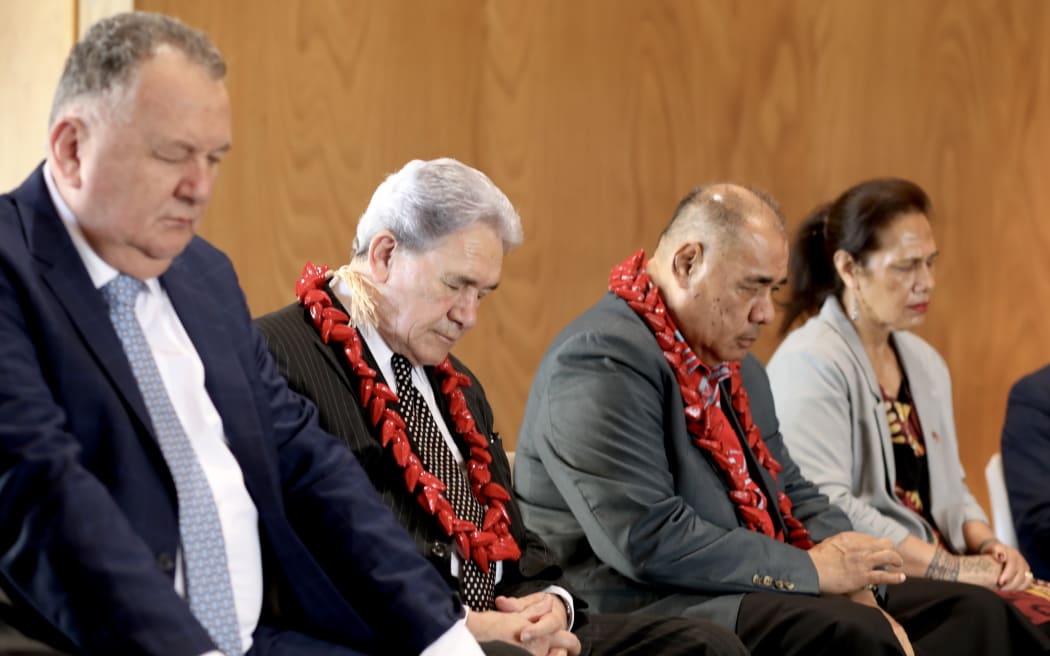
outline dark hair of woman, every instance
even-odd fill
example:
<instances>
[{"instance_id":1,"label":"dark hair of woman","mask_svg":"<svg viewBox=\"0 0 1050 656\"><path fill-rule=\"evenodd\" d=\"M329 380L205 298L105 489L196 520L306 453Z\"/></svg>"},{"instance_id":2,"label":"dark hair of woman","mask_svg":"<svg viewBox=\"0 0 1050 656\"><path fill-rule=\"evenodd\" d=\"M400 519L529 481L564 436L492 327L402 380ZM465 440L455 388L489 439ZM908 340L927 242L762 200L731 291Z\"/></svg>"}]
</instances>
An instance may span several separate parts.
<instances>
[{"instance_id":1,"label":"dark hair of woman","mask_svg":"<svg viewBox=\"0 0 1050 656\"><path fill-rule=\"evenodd\" d=\"M785 304L785 312L779 331L785 335L795 323L816 313L828 295L834 294L841 299L843 284L834 266L833 257L837 250L847 251L858 263L863 263L868 255L879 248L879 240L882 230L901 214L920 212L929 217L930 203L926 194L916 183L896 178L883 178L863 182L849 189L831 203L818 206L800 225L791 250L789 262L789 298Z\"/></svg>"}]
</instances>

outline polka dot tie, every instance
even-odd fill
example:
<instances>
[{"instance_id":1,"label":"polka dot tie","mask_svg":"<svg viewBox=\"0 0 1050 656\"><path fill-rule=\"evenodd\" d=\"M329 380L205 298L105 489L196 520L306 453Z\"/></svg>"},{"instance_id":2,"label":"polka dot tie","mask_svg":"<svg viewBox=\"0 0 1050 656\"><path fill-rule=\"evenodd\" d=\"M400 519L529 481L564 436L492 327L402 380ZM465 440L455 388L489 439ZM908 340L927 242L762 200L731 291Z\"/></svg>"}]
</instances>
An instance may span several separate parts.
<instances>
[{"instance_id":1,"label":"polka dot tie","mask_svg":"<svg viewBox=\"0 0 1050 656\"><path fill-rule=\"evenodd\" d=\"M485 510L471 491L465 474L455 459L448 445L439 430L434 417L421 394L411 379L412 366L403 355L394 354L392 360L402 416L407 426L406 432L427 470L439 478L446 486L446 495L457 516L481 527ZM489 610L493 608L495 563L491 564L489 574L484 573L473 560L462 563L460 570L460 587L466 604L473 610Z\"/></svg>"},{"instance_id":2,"label":"polka dot tie","mask_svg":"<svg viewBox=\"0 0 1050 656\"><path fill-rule=\"evenodd\" d=\"M182 552L186 571L186 586L190 609L222 652L228 656L242 654L237 620L222 530L215 502L203 470L177 416L134 310L135 300L145 284L123 273L100 289L109 306L109 317L120 339L150 416L159 445L174 481L177 495Z\"/></svg>"}]
</instances>

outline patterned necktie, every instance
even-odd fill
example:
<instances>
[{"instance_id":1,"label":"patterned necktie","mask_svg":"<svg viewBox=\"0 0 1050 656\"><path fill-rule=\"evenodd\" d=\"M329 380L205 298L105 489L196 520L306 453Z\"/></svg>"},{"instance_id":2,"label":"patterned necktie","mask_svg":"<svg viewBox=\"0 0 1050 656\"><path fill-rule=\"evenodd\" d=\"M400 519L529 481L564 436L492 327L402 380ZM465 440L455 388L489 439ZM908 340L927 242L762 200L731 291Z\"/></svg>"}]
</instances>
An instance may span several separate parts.
<instances>
[{"instance_id":1,"label":"patterned necktie","mask_svg":"<svg viewBox=\"0 0 1050 656\"><path fill-rule=\"evenodd\" d=\"M480 527L483 521L485 510L471 491L467 479L438 428L434 417L421 394L412 381L411 375L412 367L406 358L394 353L392 360L402 415L407 425L406 431L426 469L439 478L445 484L448 500L459 517L470 521ZM474 561L463 561L460 571L460 586L465 602L471 609L480 611L493 609L495 564L493 563L488 574L484 573Z\"/></svg>"},{"instance_id":2,"label":"patterned necktie","mask_svg":"<svg viewBox=\"0 0 1050 656\"><path fill-rule=\"evenodd\" d=\"M123 347L152 421L156 438L174 481L177 494L181 543L186 572L187 595L192 613L200 621L220 650L228 656L242 654L239 632L221 524L211 490L201 466L173 407L151 351L134 311L135 300L145 284L123 273L100 289L109 307L109 316Z\"/></svg>"}]
</instances>

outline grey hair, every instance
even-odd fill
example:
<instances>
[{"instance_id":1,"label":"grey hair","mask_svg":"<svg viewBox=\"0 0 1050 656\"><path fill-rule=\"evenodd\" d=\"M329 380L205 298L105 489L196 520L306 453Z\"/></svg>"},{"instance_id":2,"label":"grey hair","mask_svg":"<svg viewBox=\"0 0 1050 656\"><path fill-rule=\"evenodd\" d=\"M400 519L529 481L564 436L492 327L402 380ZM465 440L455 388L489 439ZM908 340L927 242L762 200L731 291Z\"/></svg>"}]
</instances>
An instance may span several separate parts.
<instances>
[{"instance_id":1,"label":"grey hair","mask_svg":"<svg viewBox=\"0 0 1050 656\"><path fill-rule=\"evenodd\" d=\"M49 125L53 125L63 111L76 101L86 98L97 98L127 90L133 82L140 65L154 55L160 47L166 45L183 53L189 61L201 67L212 79L221 80L225 78L226 64L218 49L204 33L173 18L149 12L126 12L102 19L95 23L72 49L67 59L52 102Z\"/></svg>"},{"instance_id":2,"label":"grey hair","mask_svg":"<svg viewBox=\"0 0 1050 656\"><path fill-rule=\"evenodd\" d=\"M401 245L413 252L425 251L446 236L479 221L487 222L498 231L506 252L522 243L523 235L520 217L507 197L485 174L454 159L442 158L428 161L412 160L397 172L390 175L377 187L368 206L359 220L352 255L358 257L367 253L371 241L380 231L389 230Z\"/></svg>"}]
</instances>

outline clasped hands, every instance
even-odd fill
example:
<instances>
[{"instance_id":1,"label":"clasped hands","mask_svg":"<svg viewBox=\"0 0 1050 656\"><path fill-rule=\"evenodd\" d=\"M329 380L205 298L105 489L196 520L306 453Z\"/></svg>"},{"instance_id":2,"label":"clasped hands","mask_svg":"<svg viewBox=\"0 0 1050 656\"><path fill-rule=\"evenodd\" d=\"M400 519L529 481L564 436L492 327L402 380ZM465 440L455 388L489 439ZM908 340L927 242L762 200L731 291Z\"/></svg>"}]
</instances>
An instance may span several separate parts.
<instances>
[{"instance_id":1,"label":"clasped hands","mask_svg":"<svg viewBox=\"0 0 1050 656\"><path fill-rule=\"evenodd\" d=\"M979 558L988 558L993 560L999 571L995 584L995 588L1006 591L1021 591L1027 589L1031 584L1046 585L1045 582L1035 580L1026 560L1018 550L1002 543L997 540L991 539L981 548Z\"/></svg>"},{"instance_id":2,"label":"clasped hands","mask_svg":"<svg viewBox=\"0 0 1050 656\"><path fill-rule=\"evenodd\" d=\"M479 642L500 641L519 646L535 656L578 656L582 648L578 639L567 627L567 611L563 601L554 594L538 592L521 597L498 596L495 600L496 609L491 611L471 611L467 618L467 627Z\"/></svg>"}]
</instances>

